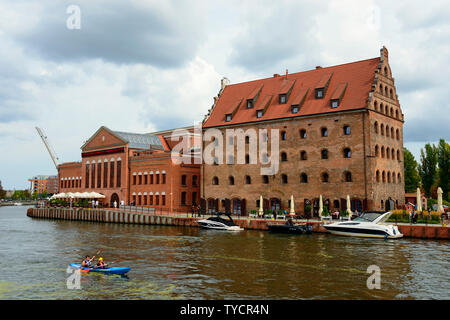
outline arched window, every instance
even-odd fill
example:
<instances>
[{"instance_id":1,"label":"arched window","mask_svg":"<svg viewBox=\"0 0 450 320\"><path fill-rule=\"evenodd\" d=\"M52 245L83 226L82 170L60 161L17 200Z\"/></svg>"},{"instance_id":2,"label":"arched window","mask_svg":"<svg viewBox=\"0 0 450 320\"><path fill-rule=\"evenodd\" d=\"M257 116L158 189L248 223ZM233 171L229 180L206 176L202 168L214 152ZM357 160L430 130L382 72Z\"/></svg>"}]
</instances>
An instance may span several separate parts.
<instances>
[{"instance_id":1,"label":"arched window","mask_svg":"<svg viewBox=\"0 0 450 320\"><path fill-rule=\"evenodd\" d=\"M288 178L286 174L282 174L281 177L281 183L283 184L287 184L288 182Z\"/></svg>"},{"instance_id":2,"label":"arched window","mask_svg":"<svg viewBox=\"0 0 450 320\"><path fill-rule=\"evenodd\" d=\"M287 161L287 156L286 152L282 152L281 155L281 161Z\"/></svg>"},{"instance_id":3,"label":"arched window","mask_svg":"<svg viewBox=\"0 0 450 320\"><path fill-rule=\"evenodd\" d=\"M395 151L392 147L391 152L391 159L394 160L395 160Z\"/></svg>"},{"instance_id":4,"label":"arched window","mask_svg":"<svg viewBox=\"0 0 450 320\"><path fill-rule=\"evenodd\" d=\"M344 148L343 153L344 158L351 158L351 149L349 148Z\"/></svg>"},{"instance_id":5,"label":"arched window","mask_svg":"<svg viewBox=\"0 0 450 320\"><path fill-rule=\"evenodd\" d=\"M377 144L375 147L375 156L378 157L379 157L379 147Z\"/></svg>"},{"instance_id":6,"label":"arched window","mask_svg":"<svg viewBox=\"0 0 450 320\"><path fill-rule=\"evenodd\" d=\"M397 157L396 157L398 161L402 160L400 158L400 152L398 149L397 151L396 154L397 152Z\"/></svg>"},{"instance_id":7,"label":"arched window","mask_svg":"<svg viewBox=\"0 0 450 320\"><path fill-rule=\"evenodd\" d=\"M394 112L392 106L390 109L390 116L393 117L394 117Z\"/></svg>"},{"instance_id":8,"label":"arched window","mask_svg":"<svg viewBox=\"0 0 450 320\"><path fill-rule=\"evenodd\" d=\"M386 105L385 108L385 114L388 115L388 105Z\"/></svg>"},{"instance_id":9,"label":"arched window","mask_svg":"<svg viewBox=\"0 0 450 320\"><path fill-rule=\"evenodd\" d=\"M380 112L383 113L384 113L384 107L383 103L380 103Z\"/></svg>"},{"instance_id":10,"label":"arched window","mask_svg":"<svg viewBox=\"0 0 450 320\"><path fill-rule=\"evenodd\" d=\"M352 182L352 177L351 172L347 171L345 172L344 173L344 181L347 182Z\"/></svg>"},{"instance_id":11,"label":"arched window","mask_svg":"<svg viewBox=\"0 0 450 320\"><path fill-rule=\"evenodd\" d=\"M247 175L245 177L245 183L247 184L251 184L251 177Z\"/></svg>"},{"instance_id":12,"label":"arched window","mask_svg":"<svg viewBox=\"0 0 450 320\"><path fill-rule=\"evenodd\" d=\"M306 139L307 135L306 131L305 129L301 129L300 132L300 138L302 139Z\"/></svg>"},{"instance_id":13,"label":"arched window","mask_svg":"<svg viewBox=\"0 0 450 320\"><path fill-rule=\"evenodd\" d=\"M386 176L385 171L382 171L382 182L385 183L386 181Z\"/></svg>"},{"instance_id":14,"label":"arched window","mask_svg":"<svg viewBox=\"0 0 450 320\"><path fill-rule=\"evenodd\" d=\"M234 185L235 184L234 180L234 177L233 176L229 176L229 185Z\"/></svg>"},{"instance_id":15,"label":"arched window","mask_svg":"<svg viewBox=\"0 0 450 320\"><path fill-rule=\"evenodd\" d=\"M378 111L378 102L376 101L374 101L374 107L375 111Z\"/></svg>"},{"instance_id":16,"label":"arched window","mask_svg":"<svg viewBox=\"0 0 450 320\"><path fill-rule=\"evenodd\" d=\"M286 131L281 131L281 140L286 140L287 139L287 135Z\"/></svg>"},{"instance_id":17,"label":"arched window","mask_svg":"<svg viewBox=\"0 0 450 320\"><path fill-rule=\"evenodd\" d=\"M329 177L328 173L325 172L321 174L321 178L322 182L326 183L329 182Z\"/></svg>"},{"instance_id":18,"label":"arched window","mask_svg":"<svg viewBox=\"0 0 450 320\"><path fill-rule=\"evenodd\" d=\"M379 90L382 95L383 93L383 87L381 83L379 86Z\"/></svg>"},{"instance_id":19,"label":"arched window","mask_svg":"<svg viewBox=\"0 0 450 320\"><path fill-rule=\"evenodd\" d=\"M387 182L390 183L391 183L391 174L388 170L387 175Z\"/></svg>"},{"instance_id":20,"label":"arched window","mask_svg":"<svg viewBox=\"0 0 450 320\"><path fill-rule=\"evenodd\" d=\"M307 152L303 150L302 150L300 154L300 160L307 160Z\"/></svg>"},{"instance_id":21,"label":"arched window","mask_svg":"<svg viewBox=\"0 0 450 320\"><path fill-rule=\"evenodd\" d=\"M380 172L378 169L376 172L376 182L380 182Z\"/></svg>"},{"instance_id":22,"label":"arched window","mask_svg":"<svg viewBox=\"0 0 450 320\"><path fill-rule=\"evenodd\" d=\"M324 159L328 159L328 150L326 149L322 149L321 154L321 158Z\"/></svg>"},{"instance_id":23,"label":"arched window","mask_svg":"<svg viewBox=\"0 0 450 320\"><path fill-rule=\"evenodd\" d=\"M400 138L400 136L399 129L396 129L396 139L399 140Z\"/></svg>"},{"instance_id":24,"label":"arched window","mask_svg":"<svg viewBox=\"0 0 450 320\"><path fill-rule=\"evenodd\" d=\"M395 112L395 116L398 120L399 118L399 112L397 109Z\"/></svg>"},{"instance_id":25,"label":"arched window","mask_svg":"<svg viewBox=\"0 0 450 320\"><path fill-rule=\"evenodd\" d=\"M324 128L321 128L321 133L322 137L326 137L328 136L328 132L326 127L322 127Z\"/></svg>"},{"instance_id":26,"label":"arched window","mask_svg":"<svg viewBox=\"0 0 450 320\"><path fill-rule=\"evenodd\" d=\"M301 173L300 178L300 182L303 183L307 183L308 181L308 177L306 173Z\"/></svg>"},{"instance_id":27,"label":"arched window","mask_svg":"<svg viewBox=\"0 0 450 320\"><path fill-rule=\"evenodd\" d=\"M392 183L396 183L396 177L395 172L392 172Z\"/></svg>"},{"instance_id":28,"label":"arched window","mask_svg":"<svg viewBox=\"0 0 450 320\"><path fill-rule=\"evenodd\" d=\"M250 164L250 157L247 153L245 157L245 162L246 164Z\"/></svg>"},{"instance_id":29,"label":"arched window","mask_svg":"<svg viewBox=\"0 0 450 320\"><path fill-rule=\"evenodd\" d=\"M380 132L383 137L384 135L384 124L381 124L380 127Z\"/></svg>"},{"instance_id":30,"label":"arched window","mask_svg":"<svg viewBox=\"0 0 450 320\"><path fill-rule=\"evenodd\" d=\"M385 92L385 96L388 97L388 88L386 85L384 92Z\"/></svg>"},{"instance_id":31,"label":"arched window","mask_svg":"<svg viewBox=\"0 0 450 320\"><path fill-rule=\"evenodd\" d=\"M389 127L390 126L386 125L386 137L389 137L390 131L389 132Z\"/></svg>"},{"instance_id":32,"label":"arched window","mask_svg":"<svg viewBox=\"0 0 450 320\"><path fill-rule=\"evenodd\" d=\"M386 158L389 159L390 159L390 149L388 146L386 149Z\"/></svg>"},{"instance_id":33,"label":"arched window","mask_svg":"<svg viewBox=\"0 0 450 320\"><path fill-rule=\"evenodd\" d=\"M374 130L377 135L379 132L378 128L379 126L377 121L375 121L374 126Z\"/></svg>"},{"instance_id":34,"label":"arched window","mask_svg":"<svg viewBox=\"0 0 450 320\"><path fill-rule=\"evenodd\" d=\"M350 126L346 125L344 125L343 130L344 135L350 135L351 131Z\"/></svg>"},{"instance_id":35,"label":"arched window","mask_svg":"<svg viewBox=\"0 0 450 320\"><path fill-rule=\"evenodd\" d=\"M385 158L385 149L383 145L381 148L381 158Z\"/></svg>"},{"instance_id":36,"label":"arched window","mask_svg":"<svg viewBox=\"0 0 450 320\"><path fill-rule=\"evenodd\" d=\"M386 66L384 68L384 76L388 76L388 70Z\"/></svg>"},{"instance_id":37,"label":"arched window","mask_svg":"<svg viewBox=\"0 0 450 320\"><path fill-rule=\"evenodd\" d=\"M216 177L213 177L212 182L213 185L218 185L219 184L219 180L218 177L214 176Z\"/></svg>"},{"instance_id":38,"label":"arched window","mask_svg":"<svg viewBox=\"0 0 450 320\"><path fill-rule=\"evenodd\" d=\"M394 138L394 129L392 126L390 129L391 133L390 131L391 137L392 138Z\"/></svg>"},{"instance_id":39,"label":"arched window","mask_svg":"<svg viewBox=\"0 0 450 320\"><path fill-rule=\"evenodd\" d=\"M263 185L264 184L268 184L269 182L269 177L267 175L263 175L262 178Z\"/></svg>"},{"instance_id":40,"label":"arched window","mask_svg":"<svg viewBox=\"0 0 450 320\"><path fill-rule=\"evenodd\" d=\"M400 183L401 183L401 175L399 172L397 175L397 182Z\"/></svg>"},{"instance_id":41,"label":"arched window","mask_svg":"<svg viewBox=\"0 0 450 320\"><path fill-rule=\"evenodd\" d=\"M394 98L393 91L394 90L390 89L390 94L389 95L392 100Z\"/></svg>"}]
</instances>

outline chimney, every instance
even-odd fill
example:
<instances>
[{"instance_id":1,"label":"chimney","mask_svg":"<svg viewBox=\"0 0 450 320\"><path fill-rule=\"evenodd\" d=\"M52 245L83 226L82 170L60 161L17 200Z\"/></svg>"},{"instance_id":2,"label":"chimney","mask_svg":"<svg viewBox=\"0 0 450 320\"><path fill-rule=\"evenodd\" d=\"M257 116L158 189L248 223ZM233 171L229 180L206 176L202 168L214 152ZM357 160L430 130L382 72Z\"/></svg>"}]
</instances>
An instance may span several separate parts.
<instances>
[{"instance_id":1,"label":"chimney","mask_svg":"<svg viewBox=\"0 0 450 320\"><path fill-rule=\"evenodd\" d=\"M286 69L286 74L285 79L289 78L288 77L288 69Z\"/></svg>"},{"instance_id":2,"label":"chimney","mask_svg":"<svg viewBox=\"0 0 450 320\"><path fill-rule=\"evenodd\" d=\"M280 76L279 74L274 74L273 77L276 78Z\"/></svg>"},{"instance_id":3,"label":"chimney","mask_svg":"<svg viewBox=\"0 0 450 320\"><path fill-rule=\"evenodd\" d=\"M322 67L320 66L316 66L316 71L318 69L322 69Z\"/></svg>"}]
</instances>

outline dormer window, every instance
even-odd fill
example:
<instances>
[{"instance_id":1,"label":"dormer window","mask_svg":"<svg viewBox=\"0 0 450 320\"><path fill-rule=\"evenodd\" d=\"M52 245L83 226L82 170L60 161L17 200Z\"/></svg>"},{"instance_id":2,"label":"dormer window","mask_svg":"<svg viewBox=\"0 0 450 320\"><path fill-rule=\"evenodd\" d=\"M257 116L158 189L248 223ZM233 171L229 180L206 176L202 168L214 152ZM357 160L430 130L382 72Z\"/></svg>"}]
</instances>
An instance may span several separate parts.
<instances>
[{"instance_id":1,"label":"dormer window","mask_svg":"<svg viewBox=\"0 0 450 320\"><path fill-rule=\"evenodd\" d=\"M292 113L298 113L299 109L299 107L297 104L296 106L292 106L292 110L291 108Z\"/></svg>"},{"instance_id":2,"label":"dormer window","mask_svg":"<svg viewBox=\"0 0 450 320\"><path fill-rule=\"evenodd\" d=\"M321 87L321 89L316 89L316 98L319 99L323 98L323 95L324 91Z\"/></svg>"},{"instance_id":3,"label":"dormer window","mask_svg":"<svg viewBox=\"0 0 450 320\"><path fill-rule=\"evenodd\" d=\"M228 122L232 120L232 115L230 114L226 114L226 120L224 121Z\"/></svg>"},{"instance_id":4,"label":"dormer window","mask_svg":"<svg viewBox=\"0 0 450 320\"><path fill-rule=\"evenodd\" d=\"M286 104L287 102L287 98L286 94L280 94L279 97L279 103L282 104Z\"/></svg>"},{"instance_id":5,"label":"dormer window","mask_svg":"<svg viewBox=\"0 0 450 320\"><path fill-rule=\"evenodd\" d=\"M332 100L331 103L331 108L337 108L339 105L339 100Z\"/></svg>"},{"instance_id":6,"label":"dormer window","mask_svg":"<svg viewBox=\"0 0 450 320\"><path fill-rule=\"evenodd\" d=\"M248 101L247 99L247 107L248 109L253 108L254 104L253 106L253 99L249 99Z\"/></svg>"},{"instance_id":7,"label":"dormer window","mask_svg":"<svg viewBox=\"0 0 450 320\"><path fill-rule=\"evenodd\" d=\"M263 110L257 110L256 112L256 116L257 118L261 118L263 115Z\"/></svg>"}]
</instances>

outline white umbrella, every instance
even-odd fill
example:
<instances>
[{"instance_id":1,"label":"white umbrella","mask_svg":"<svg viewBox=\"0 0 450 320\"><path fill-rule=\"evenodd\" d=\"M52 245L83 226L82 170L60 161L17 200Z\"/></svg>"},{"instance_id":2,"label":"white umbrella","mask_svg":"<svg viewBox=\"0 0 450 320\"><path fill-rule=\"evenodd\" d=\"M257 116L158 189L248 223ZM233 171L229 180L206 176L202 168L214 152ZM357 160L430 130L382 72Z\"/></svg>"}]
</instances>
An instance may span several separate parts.
<instances>
[{"instance_id":1,"label":"white umbrella","mask_svg":"<svg viewBox=\"0 0 450 320\"><path fill-rule=\"evenodd\" d=\"M80 194L80 197L83 198L90 198L90 193L86 192L84 192Z\"/></svg>"},{"instance_id":2,"label":"white umbrella","mask_svg":"<svg viewBox=\"0 0 450 320\"><path fill-rule=\"evenodd\" d=\"M290 211L289 213L293 215L295 215L294 206L294 200L293 195L291 195L290 206Z\"/></svg>"},{"instance_id":3,"label":"white umbrella","mask_svg":"<svg viewBox=\"0 0 450 320\"><path fill-rule=\"evenodd\" d=\"M437 191L438 199L437 198L438 203L438 207L437 209L439 213L444 213L444 210L442 202L442 196L443 192L440 186Z\"/></svg>"},{"instance_id":4,"label":"white umbrella","mask_svg":"<svg viewBox=\"0 0 450 320\"><path fill-rule=\"evenodd\" d=\"M52 201L52 199L56 199L57 198L57 194L53 194L50 198Z\"/></svg>"},{"instance_id":5,"label":"white umbrella","mask_svg":"<svg viewBox=\"0 0 450 320\"><path fill-rule=\"evenodd\" d=\"M83 195L79 192L75 192L73 195L74 198L81 198L81 195Z\"/></svg>"},{"instance_id":6,"label":"white umbrella","mask_svg":"<svg viewBox=\"0 0 450 320\"><path fill-rule=\"evenodd\" d=\"M70 192L69 192L65 194L66 196L66 198L73 198L74 196L74 194Z\"/></svg>"},{"instance_id":7,"label":"white umbrella","mask_svg":"<svg viewBox=\"0 0 450 320\"><path fill-rule=\"evenodd\" d=\"M262 196L260 196L260 200L259 213L258 211L259 216L263 216L264 213L263 208L263 200Z\"/></svg>"},{"instance_id":8,"label":"white umbrella","mask_svg":"<svg viewBox=\"0 0 450 320\"><path fill-rule=\"evenodd\" d=\"M351 208L350 196L348 194L347 197L347 212L349 216L349 220L351 220L352 213Z\"/></svg>"},{"instance_id":9,"label":"white umbrella","mask_svg":"<svg viewBox=\"0 0 450 320\"><path fill-rule=\"evenodd\" d=\"M421 197L420 189L418 187L417 190L417 212L422 212L422 208Z\"/></svg>"},{"instance_id":10,"label":"white umbrella","mask_svg":"<svg viewBox=\"0 0 450 320\"><path fill-rule=\"evenodd\" d=\"M320 195L319 200L319 209L318 214L320 219L322 219L323 208L323 204L322 195Z\"/></svg>"}]
</instances>

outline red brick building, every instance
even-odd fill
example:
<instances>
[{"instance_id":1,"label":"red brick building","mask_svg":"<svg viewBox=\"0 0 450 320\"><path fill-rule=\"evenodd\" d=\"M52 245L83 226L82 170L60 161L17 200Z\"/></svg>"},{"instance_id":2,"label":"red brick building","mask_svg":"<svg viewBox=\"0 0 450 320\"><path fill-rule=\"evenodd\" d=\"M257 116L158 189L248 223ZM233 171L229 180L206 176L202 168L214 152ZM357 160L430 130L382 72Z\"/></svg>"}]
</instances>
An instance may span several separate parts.
<instances>
[{"instance_id":1,"label":"red brick building","mask_svg":"<svg viewBox=\"0 0 450 320\"><path fill-rule=\"evenodd\" d=\"M51 195L57 193L58 189L58 177L56 176L39 175L34 177L30 179L27 180L31 182L31 193L41 194L44 192Z\"/></svg>"},{"instance_id":2,"label":"red brick building","mask_svg":"<svg viewBox=\"0 0 450 320\"><path fill-rule=\"evenodd\" d=\"M320 194L329 210L345 210L347 194L351 197L352 210L386 209L386 203L404 205L403 166L403 114L401 110L388 58L388 51L383 46L379 57L330 67L317 67L313 70L283 75L276 74L269 78L228 85L224 82L212 108L203 122L203 135L212 128L220 131L224 137L227 129L255 130L266 129L268 134L257 136L258 145L265 141L270 151L273 143L270 130L278 130L279 168L275 174L261 175L261 168L266 167L260 163L268 154L253 154L249 147L250 137L245 137L245 163L234 163L240 138L230 137L231 153L221 159L214 159L217 163L203 165L201 194L209 211L222 210L243 214L258 208L261 194L266 209L288 209L290 196L294 196L296 211L303 213L308 205L312 205L313 213L317 214L319 203L318 199ZM209 140L203 143L203 149L213 142Z\"/></svg>"},{"instance_id":3,"label":"red brick building","mask_svg":"<svg viewBox=\"0 0 450 320\"><path fill-rule=\"evenodd\" d=\"M172 148L169 139L173 130L150 134L142 134L114 131L102 126L81 148L81 155L82 161L64 163L59 166L59 192L89 192L94 191L105 195L104 204L110 206L116 201L118 205L122 202L139 206L155 207L164 210L189 210L193 203L197 205L199 198L200 164L177 164L172 161L171 154ZM194 135L193 128L185 128L188 135Z\"/></svg>"}]
</instances>

